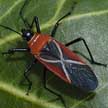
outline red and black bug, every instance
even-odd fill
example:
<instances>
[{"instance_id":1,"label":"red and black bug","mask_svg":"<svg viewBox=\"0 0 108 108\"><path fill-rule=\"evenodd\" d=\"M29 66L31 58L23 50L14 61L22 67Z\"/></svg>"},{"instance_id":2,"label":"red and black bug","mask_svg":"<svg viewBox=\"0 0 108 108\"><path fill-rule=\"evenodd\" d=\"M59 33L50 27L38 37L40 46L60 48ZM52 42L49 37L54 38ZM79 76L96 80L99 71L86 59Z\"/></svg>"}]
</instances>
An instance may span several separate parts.
<instances>
[{"instance_id":1,"label":"red and black bug","mask_svg":"<svg viewBox=\"0 0 108 108\"><path fill-rule=\"evenodd\" d=\"M71 41L65 44L63 44L54 39L55 34L60 22L66 17L70 15L73 12L69 12L59 19L56 23L50 35L42 34L40 28L38 18L39 17L35 16L32 22L32 24L29 24L27 20L23 17L23 10L26 5L28 1L29 0L25 0L24 4L21 9L19 14L23 22L24 22L25 28L21 30L21 33L20 33L13 29L9 27L3 26L5 25L0 25L2 27L12 31L22 36L23 39L27 40L27 44L28 44L27 48L16 48L10 49L6 52L1 53L4 54L13 54L16 52L30 52L35 58L33 61L25 71L24 74L25 79L28 81L28 88L27 93L28 95L30 88L31 90L32 83L29 78L28 75L33 65L38 61L42 64L44 65L44 78L43 84L44 82L44 88L56 95L57 95L66 108L66 105L64 100L61 95L58 94L53 91L46 86L46 71L49 70L59 77L60 78L71 85L73 85L86 92L89 92L95 90L98 85L98 81L93 71L78 55L67 48L69 46L77 42L78 42L82 41L84 44L89 54L91 59L91 63L94 64L105 66L107 65L105 64L99 63L95 61L87 44L85 40L82 38L81 37ZM37 31L37 33L35 33L32 31L33 25L35 23ZM72 11L73 11L76 5L76 2L74 2L72 7Z\"/></svg>"}]
</instances>

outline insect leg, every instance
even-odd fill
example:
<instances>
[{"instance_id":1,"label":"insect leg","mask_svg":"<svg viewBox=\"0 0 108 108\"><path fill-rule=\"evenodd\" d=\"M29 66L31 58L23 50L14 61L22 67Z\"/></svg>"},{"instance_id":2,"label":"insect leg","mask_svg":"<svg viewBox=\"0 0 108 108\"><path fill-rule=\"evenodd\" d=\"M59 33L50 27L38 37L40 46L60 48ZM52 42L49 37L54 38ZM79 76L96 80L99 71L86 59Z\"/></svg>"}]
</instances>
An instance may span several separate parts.
<instances>
[{"instance_id":1,"label":"insect leg","mask_svg":"<svg viewBox=\"0 0 108 108\"><path fill-rule=\"evenodd\" d=\"M47 77L46 73L47 69L45 68L44 68L43 81L44 88L53 94L56 95L61 102L64 106L66 108L67 108L66 104L62 96L59 94L55 92L47 87Z\"/></svg>"},{"instance_id":2,"label":"insect leg","mask_svg":"<svg viewBox=\"0 0 108 108\"><path fill-rule=\"evenodd\" d=\"M93 64L105 66L106 68L107 64L100 63L95 61L91 52L85 40L83 40L85 39L81 37L79 38L78 38L65 44L65 46L69 46L75 43L82 41L84 44L88 52L91 59L91 63Z\"/></svg>"},{"instance_id":3,"label":"insect leg","mask_svg":"<svg viewBox=\"0 0 108 108\"><path fill-rule=\"evenodd\" d=\"M59 25L62 20L70 15L71 15L71 14L73 11L77 3L78 2L74 2L72 8L72 10L67 13L57 21L53 28L51 32L51 36L54 37L59 26ZM71 13L71 11L72 11L72 12Z\"/></svg>"},{"instance_id":4,"label":"insect leg","mask_svg":"<svg viewBox=\"0 0 108 108\"><path fill-rule=\"evenodd\" d=\"M34 23L35 23L37 31L37 33L41 33L40 28L39 21L37 16L35 16L33 20L31 25L30 26L31 30L32 28Z\"/></svg>"},{"instance_id":5,"label":"insect leg","mask_svg":"<svg viewBox=\"0 0 108 108\"><path fill-rule=\"evenodd\" d=\"M27 48L13 48L11 49L10 49L6 52L2 52L3 56L5 54L14 54L16 52L29 52L29 49Z\"/></svg>"},{"instance_id":6,"label":"insect leg","mask_svg":"<svg viewBox=\"0 0 108 108\"><path fill-rule=\"evenodd\" d=\"M24 73L25 80L24 80L21 81L20 84L25 85L24 82L26 80L28 83L27 85L28 87L26 95L29 95L29 91L30 91L32 87L32 83L29 78L30 71L33 66L37 61L36 59L34 60L33 60L31 64L28 66L24 72Z\"/></svg>"}]
</instances>

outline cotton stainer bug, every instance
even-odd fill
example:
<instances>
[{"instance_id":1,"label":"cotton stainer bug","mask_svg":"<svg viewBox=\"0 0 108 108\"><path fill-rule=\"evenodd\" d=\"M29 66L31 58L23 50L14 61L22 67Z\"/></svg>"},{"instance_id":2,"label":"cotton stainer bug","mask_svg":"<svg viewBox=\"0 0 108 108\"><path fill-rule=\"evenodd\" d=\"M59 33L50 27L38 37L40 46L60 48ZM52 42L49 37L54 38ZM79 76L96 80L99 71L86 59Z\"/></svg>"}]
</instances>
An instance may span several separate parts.
<instances>
[{"instance_id":1,"label":"cotton stainer bug","mask_svg":"<svg viewBox=\"0 0 108 108\"><path fill-rule=\"evenodd\" d=\"M59 98L65 107L66 108L66 105L64 100L61 95L60 95L47 87L46 82L46 71L49 70L59 77L60 78L71 85L73 85L86 92L89 92L95 90L98 85L98 81L95 75L90 67L76 54L67 48L69 46L75 43L82 41L84 44L89 54L91 59L91 63L94 64L105 66L107 65L105 64L99 63L95 61L87 44L85 40L82 38L81 37L71 41L65 44L63 44L54 39L55 34L60 23L63 19L71 14L75 7L77 3L75 2L73 3L72 10L59 19L56 23L50 35L46 34L42 34L40 28L38 18L36 15L30 25L27 20L23 17L23 10L29 0L25 0L25 1L21 9L19 14L23 22L24 22L25 28L21 30L21 33L20 33L13 29L9 27L2 25L0 25L0 26L4 28L12 31L22 36L23 39L27 40L28 47L26 48L14 48L10 49L6 52L1 53L4 54L13 54L16 52L30 52L35 58L31 64L27 67L24 73L24 76L25 78L28 82L28 86L27 95L28 95L32 85L32 83L28 76L29 73L33 65L38 61L42 64L44 65L44 73L43 82L44 88L48 90L50 92L59 97ZM36 25L37 33L35 33L32 31L33 25L34 24Z\"/></svg>"}]
</instances>

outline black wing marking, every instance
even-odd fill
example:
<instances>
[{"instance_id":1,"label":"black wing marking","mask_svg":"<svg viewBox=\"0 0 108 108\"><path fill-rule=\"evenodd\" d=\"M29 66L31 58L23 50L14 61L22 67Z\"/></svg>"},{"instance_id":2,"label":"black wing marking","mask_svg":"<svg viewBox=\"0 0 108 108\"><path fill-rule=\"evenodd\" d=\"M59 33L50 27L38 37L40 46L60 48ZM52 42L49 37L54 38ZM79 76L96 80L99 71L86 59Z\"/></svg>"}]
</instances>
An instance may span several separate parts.
<instances>
[{"instance_id":1,"label":"black wing marking","mask_svg":"<svg viewBox=\"0 0 108 108\"><path fill-rule=\"evenodd\" d=\"M81 89L85 91L90 91L94 90L97 86L98 85L98 81L95 75L91 69L88 65L80 64L65 62L63 63L65 67L70 79L72 82L72 84ZM60 53L57 47L53 41L52 41L46 45L42 50L40 54L40 57L48 60L60 60ZM63 56L64 60L70 60L74 61L68 57L63 51L63 49L61 49ZM62 69L64 72L62 64L59 62L57 62L52 64L55 65Z\"/></svg>"},{"instance_id":2,"label":"black wing marking","mask_svg":"<svg viewBox=\"0 0 108 108\"><path fill-rule=\"evenodd\" d=\"M52 42L48 43L47 44L41 51L40 56L43 58L50 60L56 60L60 59L60 55L58 50L55 44L51 41Z\"/></svg>"},{"instance_id":3,"label":"black wing marking","mask_svg":"<svg viewBox=\"0 0 108 108\"><path fill-rule=\"evenodd\" d=\"M88 65L82 65L76 64L78 65L74 64L68 64L70 65L66 65L66 67L70 76L71 80L72 80L72 84L81 89L84 91L88 91L87 92L94 90L98 85L98 81L95 75L91 69Z\"/></svg>"}]
</instances>

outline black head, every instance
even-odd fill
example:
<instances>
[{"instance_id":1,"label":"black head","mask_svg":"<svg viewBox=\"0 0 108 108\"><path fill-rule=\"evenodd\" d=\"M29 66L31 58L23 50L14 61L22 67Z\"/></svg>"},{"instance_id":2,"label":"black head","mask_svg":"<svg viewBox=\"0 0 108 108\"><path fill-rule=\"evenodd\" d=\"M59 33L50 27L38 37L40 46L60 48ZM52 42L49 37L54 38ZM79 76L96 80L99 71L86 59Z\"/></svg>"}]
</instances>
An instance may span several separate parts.
<instances>
[{"instance_id":1,"label":"black head","mask_svg":"<svg viewBox=\"0 0 108 108\"><path fill-rule=\"evenodd\" d=\"M23 29L21 30L23 39L27 40L28 41L31 39L34 33L29 29L25 30L27 29Z\"/></svg>"}]
</instances>

